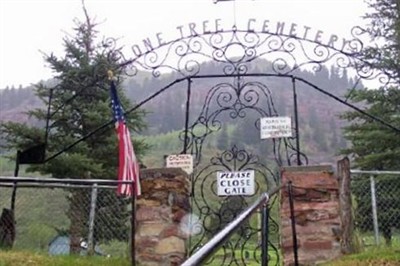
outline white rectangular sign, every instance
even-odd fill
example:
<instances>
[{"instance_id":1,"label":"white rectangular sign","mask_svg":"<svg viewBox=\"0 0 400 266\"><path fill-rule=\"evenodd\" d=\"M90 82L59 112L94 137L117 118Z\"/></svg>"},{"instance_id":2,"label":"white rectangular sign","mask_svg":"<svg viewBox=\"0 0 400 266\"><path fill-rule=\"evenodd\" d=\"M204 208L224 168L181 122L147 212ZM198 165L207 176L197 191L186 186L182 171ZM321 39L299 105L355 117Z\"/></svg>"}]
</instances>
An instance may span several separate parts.
<instances>
[{"instance_id":1,"label":"white rectangular sign","mask_svg":"<svg viewBox=\"0 0 400 266\"><path fill-rule=\"evenodd\" d=\"M180 154L176 155L168 155L166 159L166 167L169 168L180 168L186 172L186 173L191 174L193 171L193 158L191 154Z\"/></svg>"},{"instance_id":2,"label":"white rectangular sign","mask_svg":"<svg viewBox=\"0 0 400 266\"><path fill-rule=\"evenodd\" d=\"M260 135L261 139L274 138L292 137L291 122L291 118L289 117L266 117L260 119Z\"/></svg>"},{"instance_id":3,"label":"white rectangular sign","mask_svg":"<svg viewBox=\"0 0 400 266\"><path fill-rule=\"evenodd\" d=\"M254 170L250 170L246 171L226 172L217 172L217 192L218 196L223 196L246 195L254 195L255 191Z\"/></svg>"}]
</instances>

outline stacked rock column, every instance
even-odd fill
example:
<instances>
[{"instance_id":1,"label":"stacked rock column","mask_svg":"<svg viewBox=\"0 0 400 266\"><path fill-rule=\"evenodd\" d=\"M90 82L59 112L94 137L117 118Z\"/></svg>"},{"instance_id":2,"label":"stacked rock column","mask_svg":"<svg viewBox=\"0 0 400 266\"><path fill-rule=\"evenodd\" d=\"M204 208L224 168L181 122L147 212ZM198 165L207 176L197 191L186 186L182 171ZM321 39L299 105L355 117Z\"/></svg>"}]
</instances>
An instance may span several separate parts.
<instances>
[{"instance_id":1,"label":"stacked rock column","mask_svg":"<svg viewBox=\"0 0 400 266\"><path fill-rule=\"evenodd\" d=\"M150 266L161 266L180 265L186 258L186 241L189 233L184 230L183 218L190 212L189 198L190 188L190 184L188 176L183 170L176 168L161 168L159 169L145 169L141 171L141 181L142 195L137 199L136 208L135 256L137 265Z\"/></svg>"},{"instance_id":2,"label":"stacked rock column","mask_svg":"<svg viewBox=\"0 0 400 266\"><path fill-rule=\"evenodd\" d=\"M317 263L331 260L341 255L340 246L340 238L339 191L338 180L334 177L332 166L311 166L287 167L282 170L282 183L285 184L289 181L292 181L294 205L294 212L297 236L298 256L300 265L313 265ZM288 193L285 188L281 194L281 222L282 226L281 243L284 265L294 265L292 233Z\"/></svg>"}]
</instances>

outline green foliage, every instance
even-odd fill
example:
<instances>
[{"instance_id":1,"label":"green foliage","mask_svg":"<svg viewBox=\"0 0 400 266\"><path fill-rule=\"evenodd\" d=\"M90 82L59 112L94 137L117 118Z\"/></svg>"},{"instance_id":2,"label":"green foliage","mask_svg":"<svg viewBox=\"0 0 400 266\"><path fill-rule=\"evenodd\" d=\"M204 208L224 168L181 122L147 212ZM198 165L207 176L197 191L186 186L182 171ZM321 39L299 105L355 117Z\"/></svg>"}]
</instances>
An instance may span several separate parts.
<instances>
[{"instance_id":1,"label":"green foliage","mask_svg":"<svg viewBox=\"0 0 400 266\"><path fill-rule=\"evenodd\" d=\"M64 55L45 54L44 59L55 75L51 83L40 83L35 86L35 94L42 102L44 106L49 106L51 113L49 124L48 138L43 126L47 119L47 108L38 108L28 112L30 117L41 122L41 128L16 122L5 122L0 125L1 133L4 138L3 148L9 151L14 150L24 150L32 146L42 143L46 143L47 157L60 153L57 157L43 164L29 165L28 171L37 172L57 178L83 178L110 179L114 177L116 172L118 153L117 138L113 126L104 127L96 134L87 136L109 121L112 117L112 112L110 106L108 70L112 70L116 76L120 77L124 72L125 63L120 49L111 38L98 41L97 25L88 15L84 8L85 21L75 20L74 34L68 35L63 39ZM79 237L86 235L90 194L81 190L72 192L69 198L69 208L67 215L71 222L70 227L70 235ZM119 237L126 240L128 232L126 222L129 216L126 210L126 202L117 199L114 192L108 191L108 197L114 199L101 211L107 212L110 218L107 224L96 224L95 239L106 239L116 235L103 233L111 227L116 230L124 228L126 232L125 236ZM142 110L130 114L126 117L127 123L131 130L138 131L144 129L143 114ZM120 89L119 94L124 108L128 109L132 106ZM143 143L137 142L134 144L137 155L141 155L146 147ZM80 140L78 144L69 149L63 149ZM123 80L118 80L115 84L120 85Z\"/></svg>"},{"instance_id":2,"label":"green foliage","mask_svg":"<svg viewBox=\"0 0 400 266\"><path fill-rule=\"evenodd\" d=\"M44 55L45 60L55 74L52 86L42 83L35 86L35 92L38 98L46 105L50 104L50 109L52 113L46 151L49 156L60 151L65 147L79 140L110 120L112 116L108 89L109 85L107 70L112 70L118 77L124 70L120 49L107 39L97 42L97 36L96 25L89 17L85 11L86 18L84 22L76 21L75 36L68 36L63 39L65 55L58 57L53 54ZM61 178L82 178L89 171L93 178L109 178L115 175L115 171L117 164L117 143L115 131L110 125L99 133L85 139L71 149L67 150L60 156L43 165L37 165L29 167L29 171L39 171L43 174L50 174L54 177ZM42 122L42 127L33 127L22 123L6 122L1 124L2 135L7 142L3 145L7 149L22 150L46 141L43 125L47 117L47 108L28 111L31 117ZM131 129L137 131L144 128L143 113L139 111L127 116L127 122ZM120 98L126 108L130 108L131 104L120 90ZM135 145L137 154L143 154L143 145ZM49 95L53 95L49 104Z\"/></svg>"},{"instance_id":3,"label":"green foliage","mask_svg":"<svg viewBox=\"0 0 400 266\"><path fill-rule=\"evenodd\" d=\"M389 75L391 77L398 83L400 80L400 51L399 47L400 41L400 6L398 0L368 0L367 3L372 11L364 17L370 22L367 32L369 32L372 39L376 41L374 46L367 47L363 50L362 59L367 61L374 67Z\"/></svg>"},{"instance_id":4,"label":"green foliage","mask_svg":"<svg viewBox=\"0 0 400 266\"><path fill-rule=\"evenodd\" d=\"M398 85L400 81L399 69L400 63L399 59L400 51L400 22L399 17L400 11L398 1L390 0L372 1L368 2L373 11L365 16L371 23L368 29L372 39L376 41L377 46L365 48L361 55L361 59L368 61L371 67L378 69L387 74L394 82L392 87L376 89L363 89L351 92L348 96L351 101L362 106L365 112L390 124L396 128L400 128L400 91ZM353 145L341 152L354 158L355 166L364 170L400 170L400 164L400 132L383 125L374 119L369 118L357 111L348 111L340 117L351 123L344 128L346 138ZM380 178L376 183L378 194L379 223L380 229L386 240L387 245L391 243L392 233L393 228L400 228L400 220L398 219L400 211L400 202L398 198L387 193L391 188L400 186L400 179L396 178ZM370 200L371 196L367 185L368 181L359 181L353 190L358 206L356 212L356 217L360 229L364 231L372 230L372 218L368 222L365 218L371 214Z\"/></svg>"},{"instance_id":5,"label":"green foliage","mask_svg":"<svg viewBox=\"0 0 400 266\"><path fill-rule=\"evenodd\" d=\"M353 145L341 152L353 155L354 159L355 167L365 170L400 170L400 163L398 159L400 155L400 133L386 127L374 120L367 118L362 114L355 111L343 113L342 118L351 122L351 124L344 128L345 136ZM400 126L400 90L393 88L388 89L370 90L361 90L353 92L350 98L353 102L362 102L366 105L365 109L369 113L396 126ZM380 194L378 202L379 215L378 219L381 231L386 239L386 243L390 245L391 241L393 228L400 228L400 219L398 219L400 212L400 201L398 197L388 194ZM365 231L372 230L372 219L367 219L372 212L370 204L371 195L367 180L364 184L360 181L352 187L358 206L356 210L356 221L360 230ZM396 178L380 178L377 182L377 191L381 191L385 193L394 187L400 187L400 179Z\"/></svg>"},{"instance_id":6,"label":"green foliage","mask_svg":"<svg viewBox=\"0 0 400 266\"><path fill-rule=\"evenodd\" d=\"M352 143L352 147L342 150L346 154L354 154L356 166L363 169L388 170L396 170L400 169L400 163L398 159L400 155L400 140L399 133L391 129L386 127L374 120L367 118L362 114L356 111L351 111L343 114L341 117L352 123L344 128L345 136ZM367 106L366 109L367 112L398 127L400 124L400 90L393 88L388 89L370 90L365 89L353 92L350 98L353 102L359 103L362 102Z\"/></svg>"}]
</instances>

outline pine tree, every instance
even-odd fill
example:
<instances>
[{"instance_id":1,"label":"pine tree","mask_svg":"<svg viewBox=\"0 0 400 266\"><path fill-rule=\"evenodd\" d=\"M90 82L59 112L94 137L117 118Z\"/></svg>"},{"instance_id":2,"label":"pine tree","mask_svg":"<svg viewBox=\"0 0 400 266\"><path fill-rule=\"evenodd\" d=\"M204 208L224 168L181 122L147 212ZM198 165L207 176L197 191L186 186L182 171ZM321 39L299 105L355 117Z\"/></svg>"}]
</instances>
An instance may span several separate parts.
<instances>
[{"instance_id":1,"label":"pine tree","mask_svg":"<svg viewBox=\"0 0 400 266\"><path fill-rule=\"evenodd\" d=\"M362 52L361 59L368 61L370 66L387 74L391 78L392 86L375 89L363 89L352 92L348 98L353 102L362 104L365 111L389 123L395 127L400 128L400 92L399 88L400 80L400 5L398 1L392 0L381 0L379 1L368 1L369 5L374 11L366 15L366 19L370 20L368 31L377 46L366 47ZM350 111L343 114L342 118L352 123L344 129L346 139L350 141L352 146L342 151L343 153L354 157L355 166L363 170L400 170L399 158L400 154L400 132L388 128L356 111ZM400 201L398 197L388 194L378 195L378 215L379 227L386 240L387 245L391 243L392 233L393 228L400 229ZM370 192L357 186L354 191L358 205L356 215L356 220L360 226L360 229L365 231L372 230L372 221L365 222L365 218L371 215ZM376 183L380 190L387 191L394 187L400 187L400 178L386 178Z\"/></svg>"},{"instance_id":2,"label":"pine tree","mask_svg":"<svg viewBox=\"0 0 400 266\"><path fill-rule=\"evenodd\" d=\"M51 83L56 85L50 88L49 83L40 83L35 88L36 95L48 106L49 96L52 90L52 97L50 107L52 113L48 135L46 151L48 157L61 151L69 145L81 139L85 136L106 123L112 118L112 112L110 106L108 70L112 70L117 78L124 73L125 62L122 56L121 49L117 47L113 39L106 39L98 40L97 24L89 16L84 6L85 21L75 20L74 35L68 35L63 39L64 55L59 57L53 54L45 54L44 59L55 74ZM112 179L116 177L117 157L117 140L114 128L110 125L97 134L84 139L78 144L45 163L28 167L28 171L37 172L57 178L79 178ZM71 241L71 252L76 253L80 251L79 238L86 236L89 195L83 190L75 190L70 192L68 216L71 224L69 230ZM5 148L9 150L23 150L31 146L46 142L44 138L45 133L43 128L36 128L13 122L1 123L1 133L6 141ZM107 216L114 220L108 222L116 228L126 229L126 233L116 238L127 239L128 233L125 217L114 215L125 207L120 199L119 207L105 208L110 212ZM143 112L139 111L126 116L127 124L131 130L138 131L144 128ZM44 123L47 117L47 109L37 109L29 112L30 116ZM135 150L139 155L144 152L145 144L134 141ZM127 111L131 106L124 94L119 90L121 101ZM96 239L101 237L108 238L115 236L107 236L98 232ZM115 191L110 191L108 197L112 197L116 201ZM121 85L122 80L118 80L116 84Z\"/></svg>"},{"instance_id":3,"label":"pine tree","mask_svg":"<svg viewBox=\"0 0 400 266\"><path fill-rule=\"evenodd\" d=\"M367 118L361 113L354 111L350 111L343 114L341 117L353 123L344 128L345 136L352 144L350 148L343 150L344 154L355 154L355 162L358 167L368 170L396 170L400 169L400 164L398 157L400 154L400 133L393 130L382 125L376 121ZM397 127L400 125L400 90L393 88L383 89L372 90L364 89L353 92L350 98L353 102L364 102L367 106L365 111L388 122Z\"/></svg>"},{"instance_id":4,"label":"pine tree","mask_svg":"<svg viewBox=\"0 0 400 266\"><path fill-rule=\"evenodd\" d=\"M364 17L370 22L367 31L375 42L374 45L365 48L362 52L362 59L368 61L372 67L378 69L387 74L398 84L400 80L400 22L399 18L400 10L400 3L396 0L368 0L367 3L372 11Z\"/></svg>"}]
</instances>

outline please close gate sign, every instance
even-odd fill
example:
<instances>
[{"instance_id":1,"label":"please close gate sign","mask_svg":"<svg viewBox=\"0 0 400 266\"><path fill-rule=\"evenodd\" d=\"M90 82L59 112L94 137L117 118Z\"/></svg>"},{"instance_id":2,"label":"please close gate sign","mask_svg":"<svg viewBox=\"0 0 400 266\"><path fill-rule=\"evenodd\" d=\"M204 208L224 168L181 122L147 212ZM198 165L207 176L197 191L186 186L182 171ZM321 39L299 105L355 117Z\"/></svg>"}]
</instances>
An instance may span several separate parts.
<instances>
[{"instance_id":1,"label":"please close gate sign","mask_svg":"<svg viewBox=\"0 0 400 266\"><path fill-rule=\"evenodd\" d=\"M249 170L245 171L225 172L217 172L217 192L218 196L222 196L245 195L252 195L255 193L254 176L254 170Z\"/></svg>"}]
</instances>

